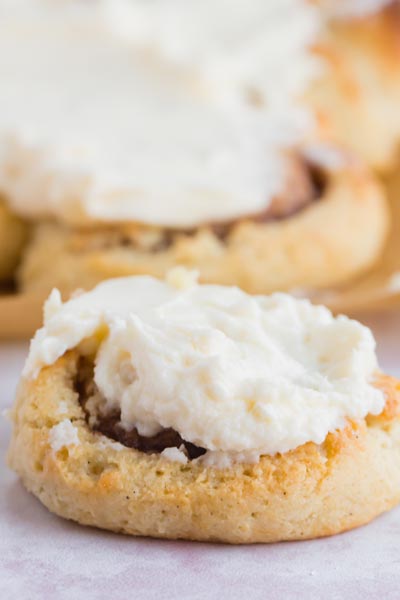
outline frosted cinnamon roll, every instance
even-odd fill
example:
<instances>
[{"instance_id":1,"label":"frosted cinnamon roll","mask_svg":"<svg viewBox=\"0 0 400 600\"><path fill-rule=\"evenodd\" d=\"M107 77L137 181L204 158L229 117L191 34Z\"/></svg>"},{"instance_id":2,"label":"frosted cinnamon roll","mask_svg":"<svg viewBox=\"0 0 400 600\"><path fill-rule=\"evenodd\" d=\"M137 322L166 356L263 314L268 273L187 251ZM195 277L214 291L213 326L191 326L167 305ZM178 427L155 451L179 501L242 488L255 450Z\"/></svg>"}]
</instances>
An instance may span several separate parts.
<instances>
[{"instance_id":1,"label":"frosted cinnamon roll","mask_svg":"<svg viewBox=\"0 0 400 600\"><path fill-rule=\"evenodd\" d=\"M234 219L208 221L196 226L178 227L131 223L75 228L49 222L38 226L25 254L25 259L19 271L20 288L29 291L46 291L56 284L65 294L77 288L88 289L102 280L111 277L147 273L160 278L175 264L198 270L201 282L237 285L251 293L266 293L276 290L287 290L300 286L319 288L342 283L368 268L379 255L387 235L388 217L385 199L381 188L363 167L337 148L313 146L303 156L287 158L285 182L281 192L264 208Z\"/></svg>"},{"instance_id":2,"label":"frosted cinnamon roll","mask_svg":"<svg viewBox=\"0 0 400 600\"><path fill-rule=\"evenodd\" d=\"M318 121L303 99L322 66L313 51L321 25L321 13L305 0L237 1L227 12L224 0L206 2L121 0L53 3L42 0L21 0L17 3L0 2L0 79L8 82L0 96L0 186L12 211L32 221L35 231L24 256L18 279L23 290L88 288L105 277L143 272L162 277L169 267L180 263L198 269L202 281L239 285L254 293L300 286L320 287L341 282L367 268L379 254L386 233L387 221L385 202L378 185L365 170L339 151L312 151L318 158L307 159L307 149L318 133ZM333 165L323 159L333 153ZM10 75L9 56L15 61Z\"/></svg>"},{"instance_id":3,"label":"frosted cinnamon roll","mask_svg":"<svg viewBox=\"0 0 400 600\"><path fill-rule=\"evenodd\" d=\"M374 338L367 328L343 316L336 318L326 309L284 294L253 297L236 288L196 285L194 274L178 268L164 282L148 277L121 278L104 282L92 291L63 304L56 290L45 305L45 323L33 340L13 413L14 430L9 453L10 466L19 474L25 486L56 514L85 524L134 535L238 543L266 542L310 538L334 534L364 524L400 501L400 453L399 382L378 372Z\"/></svg>"}]
</instances>

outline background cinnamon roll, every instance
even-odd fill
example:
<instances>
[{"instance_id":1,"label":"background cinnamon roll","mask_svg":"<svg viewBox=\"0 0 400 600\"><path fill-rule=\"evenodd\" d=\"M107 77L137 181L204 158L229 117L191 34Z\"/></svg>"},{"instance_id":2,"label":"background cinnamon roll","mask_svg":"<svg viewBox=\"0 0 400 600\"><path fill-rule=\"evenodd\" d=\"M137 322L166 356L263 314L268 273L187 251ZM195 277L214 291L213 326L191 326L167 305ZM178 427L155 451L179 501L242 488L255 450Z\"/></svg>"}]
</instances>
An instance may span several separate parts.
<instances>
[{"instance_id":1,"label":"background cinnamon roll","mask_svg":"<svg viewBox=\"0 0 400 600\"><path fill-rule=\"evenodd\" d=\"M342 283L368 268L376 259L382 248L388 230L388 215L382 189L366 170L338 149L315 147L308 149L309 160L290 157L286 162L286 180L281 193L272 200L267 209L229 221L216 221L187 229L135 224L118 224L85 228L69 228L52 222L38 226L26 252L24 262L19 271L19 283L22 290L47 291L54 285L66 292L79 288L89 288L106 278L131 274L149 274L161 278L174 265L182 265L199 271L200 281L239 286L251 293L264 293L278 289L285 290L300 286L316 288Z\"/></svg>"},{"instance_id":2,"label":"background cinnamon roll","mask_svg":"<svg viewBox=\"0 0 400 600\"><path fill-rule=\"evenodd\" d=\"M400 4L396 1L354 2L327 2L329 18L325 30L316 46L316 51L323 61L322 75L311 88L310 102L320 114L327 129L327 135L345 144L379 171L388 171L394 164L398 157L400 138Z\"/></svg>"},{"instance_id":3,"label":"background cinnamon roll","mask_svg":"<svg viewBox=\"0 0 400 600\"><path fill-rule=\"evenodd\" d=\"M384 194L371 175L346 153L332 148L316 150L321 132L317 114L306 97L323 64L313 50L325 30L320 10L304 0L235 2L227 15L225 2L136 2L121 0L52 4L39 0L23 0L14 4L0 5L0 79L8 83L0 95L0 184L10 211L32 222L32 239L24 252L18 278L20 290L46 290L56 285L67 292L77 287L89 288L103 278L142 272L162 277L169 267L180 263L198 269L202 281L239 285L253 293L298 286L326 287L345 281L369 267L379 255L388 229ZM8 56L13 55L14 67L10 75ZM304 155L314 147L312 161Z\"/></svg>"},{"instance_id":4,"label":"background cinnamon roll","mask_svg":"<svg viewBox=\"0 0 400 600\"><path fill-rule=\"evenodd\" d=\"M0 199L0 283L6 284L11 282L18 264L20 260L24 246L27 240L28 226L23 220L11 212L6 203Z\"/></svg>"}]
</instances>

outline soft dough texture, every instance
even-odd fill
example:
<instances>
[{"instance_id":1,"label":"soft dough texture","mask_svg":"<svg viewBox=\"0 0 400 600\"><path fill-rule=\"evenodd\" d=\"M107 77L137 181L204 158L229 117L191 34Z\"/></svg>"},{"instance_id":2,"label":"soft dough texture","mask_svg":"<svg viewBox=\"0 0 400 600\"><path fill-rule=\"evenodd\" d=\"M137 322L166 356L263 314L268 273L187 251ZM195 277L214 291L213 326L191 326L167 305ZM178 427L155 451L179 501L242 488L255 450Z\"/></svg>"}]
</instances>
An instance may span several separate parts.
<instances>
[{"instance_id":1,"label":"soft dough texture","mask_svg":"<svg viewBox=\"0 0 400 600\"><path fill-rule=\"evenodd\" d=\"M400 140L400 8L397 2L392 2L390 6L376 13L363 18L344 20L333 22L318 46L317 52L321 57L325 66L324 74L311 88L309 98L313 107L320 115L329 133L329 137L345 144L374 167L386 172L397 158Z\"/></svg>"},{"instance_id":2,"label":"soft dough texture","mask_svg":"<svg viewBox=\"0 0 400 600\"><path fill-rule=\"evenodd\" d=\"M329 434L321 446L309 443L283 455L263 456L258 464L240 464L228 469L220 470L194 463L184 464L173 462L159 455L148 455L116 444L89 429L73 385L77 372L78 354L71 351L52 366L42 370L37 380L23 383L14 412L14 431L9 454L10 465L20 476L26 487L56 514L85 524L135 535L239 543L268 542L310 538L334 534L361 525L394 506L400 499L400 383L389 377L378 374L376 384L387 394L386 408L380 416L350 423L345 430ZM65 444L55 442L52 428L66 419L72 422L73 428Z\"/></svg>"},{"instance_id":3,"label":"soft dough texture","mask_svg":"<svg viewBox=\"0 0 400 600\"><path fill-rule=\"evenodd\" d=\"M372 265L380 254L387 234L388 222L387 206L381 187L369 173L350 158L338 152L334 159L341 163L337 169L320 168L326 183L323 196L293 216L281 220L264 223L250 220L238 221L232 225L227 236L223 240L210 228L201 228L193 233L170 233L166 230L146 228L139 225L77 230L65 228L58 224L48 223L38 227L26 252L19 274L20 288L25 291L47 291L56 286L64 292L69 292L77 288L89 289L105 278L139 274L148 274L161 278L172 266L181 265L200 271L200 282L227 285L237 285L249 293L267 293L277 290L287 290L298 286L320 288L345 282Z\"/></svg>"}]
</instances>

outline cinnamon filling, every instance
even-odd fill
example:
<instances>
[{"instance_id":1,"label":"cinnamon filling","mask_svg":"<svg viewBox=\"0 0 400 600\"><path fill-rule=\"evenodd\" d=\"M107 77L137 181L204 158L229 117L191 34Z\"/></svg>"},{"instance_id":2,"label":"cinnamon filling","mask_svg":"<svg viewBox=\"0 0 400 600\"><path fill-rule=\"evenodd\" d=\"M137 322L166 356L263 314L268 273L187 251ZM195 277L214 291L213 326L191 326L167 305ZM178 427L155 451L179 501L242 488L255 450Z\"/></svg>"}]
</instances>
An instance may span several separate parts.
<instances>
[{"instance_id":1,"label":"cinnamon filling","mask_svg":"<svg viewBox=\"0 0 400 600\"><path fill-rule=\"evenodd\" d=\"M87 422L91 429L129 448L135 449L148 454L160 453L167 448L178 448L184 451L188 458L192 460L204 454L206 450L183 439L180 434L171 428L163 429L154 436L146 437L139 434L136 428L128 431L123 428L120 421L121 415L119 411L105 412L101 409L101 397L94 380L94 367L93 362L81 356L78 365L78 372L75 384L75 389L79 396L79 401L84 411Z\"/></svg>"},{"instance_id":2,"label":"cinnamon filling","mask_svg":"<svg viewBox=\"0 0 400 600\"><path fill-rule=\"evenodd\" d=\"M289 157L287 165L288 170L284 188L281 194L273 198L271 202L264 211L257 214L249 215L240 219L242 221L251 221L257 223L265 223L282 220L293 216L300 212L319 199L323 195L325 184L324 178L319 170L308 163L300 156L293 155ZM239 219L231 221L211 224L211 228L219 238L224 239L228 236L231 230L239 221Z\"/></svg>"}]
</instances>

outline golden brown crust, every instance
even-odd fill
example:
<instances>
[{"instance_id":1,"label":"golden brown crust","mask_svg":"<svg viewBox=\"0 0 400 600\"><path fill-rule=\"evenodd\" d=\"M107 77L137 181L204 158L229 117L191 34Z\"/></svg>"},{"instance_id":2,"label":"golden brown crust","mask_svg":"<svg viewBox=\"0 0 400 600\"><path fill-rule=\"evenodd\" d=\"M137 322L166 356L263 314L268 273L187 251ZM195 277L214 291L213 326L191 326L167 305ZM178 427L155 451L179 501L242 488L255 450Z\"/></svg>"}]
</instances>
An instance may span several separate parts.
<instances>
[{"instance_id":1,"label":"golden brown crust","mask_svg":"<svg viewBox=\"0 0 400 600\"><path fill-rule=\"evenodd\" d=\"M139 226L72 231L52 223L39 226L27 251L19 275L20 287L26 291L46 291L56 286L67 293L77 288L89 289L103 279L134 274L149 274L162 278L168 269L178 264L199 270L201 282L239 286L250 293L263 293L300 287L322 288L344 282L370 267L379 255L386 237L388 225L387 205L381 187L369 173L349 159L347 168L324 173L328 183L321 199L292 217L279 221L264 223L249 220L236 223L224 239L220 239L212 229L203 228L192 234L178 233L164 246L163 231ZM125 236L134 242L130 245L125 245Z\"/></svg>"},{"instance_id":2,"label":"golden brown crust","mask_svg":"<svg viewBox=\"0 0 400 600\"><path fill-rule=\"evenodd\" d=\"M15 273L16 268L21 256L22 250L27 237L27 226L17 217L12 214L0 197L0 282L6 281L11 279Z\"/></svg>"},{"instance_id":3,"label":"golden brown crust","mask_svg":"<svg viewBox=\"0 0 400 600\"><path fill-rule=\"evenodd\" d=\"M397 2L376 14L353 20L344 20L333 23L316 49L317 54L321 57L325 65L325 73L312 88L308 98L328 131L329 138L343 143L365 159L369 164L382 171L387 171L393 165L399 149L400 137L400 24L400 10Z\"/></svg>"},{"instance_id":4,"label":"golden brown crust","mask_svg":"<svg viewBox=\"0 0 400 600\"><path fill-rule=\"evenodd\" d=\"M21 477L26 487L56 514L82 523L135 535L240 543L269 542L280 540L303 539L334 534L361 525L394 506L400 499L400 449L399 382L379 376L378 385L386 390L390 410L381 417L350 424L345 430L329 434L321 446L309 443L283 455L261 457L260 463L253 465L241 464L229 469L220 470L194 463L184 465L170 461L159 455L146 455L134 450L113 445L107 439L89 429L73 386L78 364L78 355L71 351L54 365L43 370L37 380L22 383L14 413L14 431L9 453L9 463ZM72 421L79 437L79 444L62 448L56 453L49 443L51 428L67 418Z\"/></svg>"}]
</instances>

